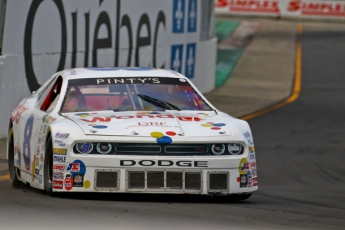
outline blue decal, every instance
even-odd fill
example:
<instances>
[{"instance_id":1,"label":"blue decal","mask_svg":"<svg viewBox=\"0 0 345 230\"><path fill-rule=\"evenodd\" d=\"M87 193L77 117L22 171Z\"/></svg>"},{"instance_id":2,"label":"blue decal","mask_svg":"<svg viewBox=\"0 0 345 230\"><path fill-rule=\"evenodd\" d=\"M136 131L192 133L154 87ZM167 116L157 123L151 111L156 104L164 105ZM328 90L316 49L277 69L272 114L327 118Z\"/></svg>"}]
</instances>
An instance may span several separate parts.
<instances>
[{"instance_id":1,"label":"blue decal","mask_svg":"<svg viewBox=\"0 0 345 230\"><path fill-rule=\"evenodd\" d=\"M24 134L23 151L23 157L26 169L29 170L30 170L31 156L31 146L30 144L32 133L34 118L34 116L33 115L29 117L26 123L24 130Z\"/></svg>"},{"instance_id":2,"label":"blue decal","mask_svg":"<svg viewBox=\"0 0 345 230\"><path fill-rule=\"evenodd\" d=\"M185 0L173 0L173 13L172 11L173 18L172 23L173 21L173 27L172 29L173 33L183 33L184 31L184 24L185 6Z\"/></svg>"},{"instance_id":3,"label":"blue decal","mask_svg":"<svg viewBox=\"0 0 345 230\"><path fill-rule=\"evenodd\" d=\"M197 1L195 0L189 0L188 9L188 23L187 28L188 32L196 32L197 24Z\"/></svg>"},{"instance_id":4,"label":"blue decal","mask_svg":"<svg viewBox=\"0 0 345 230\"><path fill-rule=\"evenodd\" d=\"M172 138L171 138L167 136L162 136L164 137L158 138L156 140L158 144L171 144L172 142Z\"/></svg>"},{"instance_id":5,"label":"blue decal","mask_svg":"<svg viewBox=\"0 0 345 230\"><path fill-rule=\"evenodd\" d=\"M195 63L196 51L196 44L194 43L187 45L186 53L185 66L185 76L188 78L193 78L194 76Z\"/></svg>"},{"instance_id":6,"label":"blue decal","mask_svg":"<svg viewBox=\"0 0 345 230\"><path fill-rule=\"evenodd\" d=\"M171 48L171 55L170 68L175 71L181 73L182 71L182 61L183 49L183 45L173 45Z\"/></svg>"}]
</instances>

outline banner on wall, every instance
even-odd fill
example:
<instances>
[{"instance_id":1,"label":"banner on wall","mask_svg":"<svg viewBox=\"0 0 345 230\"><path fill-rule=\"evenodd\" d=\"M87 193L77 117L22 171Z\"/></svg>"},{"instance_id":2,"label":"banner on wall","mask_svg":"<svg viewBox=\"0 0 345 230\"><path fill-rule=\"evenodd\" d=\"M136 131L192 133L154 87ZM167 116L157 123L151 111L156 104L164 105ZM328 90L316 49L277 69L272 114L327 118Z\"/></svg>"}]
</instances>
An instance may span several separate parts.
<instances>
[{"instance_id":1,"label":"banner on wall","mask_svg":"<svg viewBox=\"0 0 345 230\"><path fill-rule=\"evenodd\" d=\"M279 16L288 17L313 18L317 18L320 19L324 18L341 19L345 19L345 1L324 1L302 0L216 0L215 5L215 10L217 14L231 14L254 15Z\"/></svg>"},{"instance_id":2,"label":"banner on wall","mask_svg":"<svg viewBox=\"0 0 345 230\"><path fill-rule=\"evenodd\" d=\"M166 1L156 0L40 0L25 1L19 0L7 0L4 32L2 48L2 54L0 58L0 136L6 135L9 114L19 100L38 88L54 73L63 69L78 67L94 67L131 66L153 67L176 70L191 79L196 86L204 93L214 89L216 44L216 39L200 40L202 24L201 13L204 8L203 1L195 0L170 0Z\"/></svg>"}]
</instances>

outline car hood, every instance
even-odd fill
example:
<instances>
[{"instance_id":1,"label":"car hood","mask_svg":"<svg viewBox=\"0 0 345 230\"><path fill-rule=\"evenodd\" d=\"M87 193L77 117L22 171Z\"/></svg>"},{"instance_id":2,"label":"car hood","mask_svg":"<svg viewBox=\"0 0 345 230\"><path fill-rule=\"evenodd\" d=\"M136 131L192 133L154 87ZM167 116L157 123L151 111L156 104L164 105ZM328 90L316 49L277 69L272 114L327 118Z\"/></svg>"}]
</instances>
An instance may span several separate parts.
<instances>
[{"instance_id":1,"label":"car hood","mask_svg":"<svg viewBox=\"0 0 345 230\"><path fill-rule=\"evenodd\" d=\"M227 115L218 114L213 111L204 112L178 111L156 112L139 112L135 111L127 112L108 112L82 113L64 114L65 117L73 121L82 129L85 134L100 135L129 136L140 136L145 137L150 136L158 138L164 136L203 136L231 135L232 133L231 117Z\"/></svg>"}]
</instances>

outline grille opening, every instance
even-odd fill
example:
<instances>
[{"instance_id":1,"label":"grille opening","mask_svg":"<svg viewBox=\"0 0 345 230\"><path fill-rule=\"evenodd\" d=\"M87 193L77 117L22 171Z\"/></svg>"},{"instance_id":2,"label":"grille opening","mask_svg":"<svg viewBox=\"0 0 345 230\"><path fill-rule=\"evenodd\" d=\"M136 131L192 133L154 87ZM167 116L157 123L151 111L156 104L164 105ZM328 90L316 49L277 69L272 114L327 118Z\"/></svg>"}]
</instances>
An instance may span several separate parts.
<instances>
[{"instance_id":1,"label":"grille opening","mask_svg":"<svg viewBox=\"0 0 345 230\"><path fill-rule=\"evenodd\" d=\"M168 145L164 149L166 153L177 154L207 154L208 152L208 145Z\"/></svg>"},{"instance_id":2,"label":"grille opening","mask_svg":"<svg viewBox=\"0 0 345 230\"><path fill-rule=\"evenodd\" d=\"M228 188L228 174L226 173L210 173L209 176L209 186L210 190L227 190Z\"/></svg>"},{"instance_id":3,"label":"grille opening","mask_svg":"<svg viewBox=\"0 0 345 230\"><path fill-rule=\"evenodd\" d=\"M129 171L128 174L128 188L131 189L144 189L145 187L145 172L143 171Z\"/></svg>"},{"instance_id":4,"label":"grille opening","mask_svg":"<svg viewBox=\"0 0 345 230\"><path fill-rule=\"evenodd\" d=\"M118 144L117 146L116 144L115 150L118 154L121 153L159 153L161 152L161 148L160 146L144 145L138 145L134 144L132 145L128 145Z\"/></svg>"},{"instance_id":5,"label":"grille opening","mask_svg":"<svg viewBox=\"0 0 345 230\"><path fill-rule=\"evenodd\" d=\"M97 172L97 174L96 187L107 188L117 188L118 184L117 185L118 177L118 173L116 172Z\"/></svg>"},{"instance_id":6,"label":"grille opening","mask_svg":"<svg viewBox=\"0 0 345 230\"><path fill-rule=\"evenodd\" d=\"M185 175L185 189L188 190L200 190L201 188L201 173L197 172L186 172Z\"/></svg>"},{"instance_id":7,"label":"grille opening","mask_svg":"<svg viewBox=\"0 0 345 230\"><path fill-rule=\"evenodd\" d=\"M183 187L183 173L181 172L167 172L167 188L174 189L182 189Z\"/></svg>"},{"instance_id":8,"label":"grille opening","mask_svg":"<svg viewBox=\"0 0 345 230\"><path fill-rule=\"evenodd\" d=\"M164 187L164 172L162 171L155 172L151 171L148 171L147 174L147 188L150 189L159 189Z\"/></svg>"}]
</instances>

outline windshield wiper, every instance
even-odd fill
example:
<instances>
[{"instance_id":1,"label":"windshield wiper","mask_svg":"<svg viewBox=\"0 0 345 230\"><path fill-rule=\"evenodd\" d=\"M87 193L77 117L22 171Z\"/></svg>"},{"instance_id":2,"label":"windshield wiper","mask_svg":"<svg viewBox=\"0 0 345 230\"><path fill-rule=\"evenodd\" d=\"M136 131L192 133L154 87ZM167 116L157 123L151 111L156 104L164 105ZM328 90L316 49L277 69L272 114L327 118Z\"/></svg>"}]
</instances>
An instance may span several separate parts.
<instances>
[{"instance_id":1,"label":"windshield wiper","mask_svg":"<svg viewBox=\"0 0 345 230\"><path fill-rule=\"evenodd\" d=\"M136 95L145 101L154 105L158 107L170 110L176 110L180 111L181 109L179 107L168 102L163 100L154 98L146 95L140 94L138 94Z\"/></svg>"}]
</instances>

